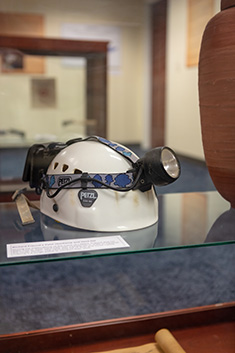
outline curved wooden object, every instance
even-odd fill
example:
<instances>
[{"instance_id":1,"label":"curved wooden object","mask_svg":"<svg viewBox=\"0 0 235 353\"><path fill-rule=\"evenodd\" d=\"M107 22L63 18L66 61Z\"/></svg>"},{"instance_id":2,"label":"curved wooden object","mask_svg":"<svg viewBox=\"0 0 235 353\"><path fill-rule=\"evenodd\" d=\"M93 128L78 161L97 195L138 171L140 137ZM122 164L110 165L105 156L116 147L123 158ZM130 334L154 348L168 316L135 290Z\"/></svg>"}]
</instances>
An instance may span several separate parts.
<instances>
[{"instance_id":1,"label":"curved wooden object","mask_svg":"<svg viewBox=\"0 0 235 353\"><path fill-rule=\"evenodd\" d=\"M221 1L221 7L222 11L212 18L207 25L203 35L199 61L199 94L202 136L204 152L207 165L212 179L219 193L235 207L235 0Z\"/></svg>"}]
</instances>

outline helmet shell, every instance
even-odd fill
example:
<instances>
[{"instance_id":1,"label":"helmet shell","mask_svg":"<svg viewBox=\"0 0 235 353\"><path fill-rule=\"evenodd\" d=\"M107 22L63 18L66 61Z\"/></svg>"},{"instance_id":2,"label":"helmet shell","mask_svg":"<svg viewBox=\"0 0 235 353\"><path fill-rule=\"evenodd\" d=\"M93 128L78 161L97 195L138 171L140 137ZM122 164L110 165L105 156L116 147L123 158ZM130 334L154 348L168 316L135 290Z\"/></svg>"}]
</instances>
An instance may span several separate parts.
<instances>
[{"instance_id":1,"label":"helmet shell","mask_svg":"<svg viewBox=\"0 0 235 353\"><path fill-rule=\"evenodd\" d=\"M47 196L45 191L43 190L40 200L40 209L42 213L61 223L80 229L107 232L121 232L144 228L152 225L158 221L158 201L153 186L149 191L143 192L139 190L132 190L124 192L117 191L106 188L99 188L95 189L98 196L94 203L89 207L84 207L81 203L78 194L81 189L71 188L72 189L65 188L60 191L58 195L51 199ZM108 173L106 174L124 173L132 168L131 162L112 148L97 141L91 141L87 140L74 143L65 148L58 153L49 165L47 172L48 175L60 175L73 174L79 171L91 173ZM56 202L58 209L56 212L53 207Z\"/></svg>"}]
</instances>

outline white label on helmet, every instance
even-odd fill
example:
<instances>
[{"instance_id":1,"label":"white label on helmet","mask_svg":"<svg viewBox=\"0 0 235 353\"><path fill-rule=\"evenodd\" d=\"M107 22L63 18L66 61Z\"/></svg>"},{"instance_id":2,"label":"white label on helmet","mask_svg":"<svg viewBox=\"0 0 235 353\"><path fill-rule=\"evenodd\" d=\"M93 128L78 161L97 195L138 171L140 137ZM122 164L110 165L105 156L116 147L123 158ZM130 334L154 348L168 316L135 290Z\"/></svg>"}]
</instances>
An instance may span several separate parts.
<instances>
[{"instance_id":1,"label":"white label on helmet","mask_svg":"<svg viewBox=\"0 0 235 353\"><path fill-rule=\"evenodd\" d=\"M98 193L94 190L88 189L83 189L79 191L78 196L82 206L85 207L91 207L94 203L98 197Z\"/></svg>"}]
</instances>

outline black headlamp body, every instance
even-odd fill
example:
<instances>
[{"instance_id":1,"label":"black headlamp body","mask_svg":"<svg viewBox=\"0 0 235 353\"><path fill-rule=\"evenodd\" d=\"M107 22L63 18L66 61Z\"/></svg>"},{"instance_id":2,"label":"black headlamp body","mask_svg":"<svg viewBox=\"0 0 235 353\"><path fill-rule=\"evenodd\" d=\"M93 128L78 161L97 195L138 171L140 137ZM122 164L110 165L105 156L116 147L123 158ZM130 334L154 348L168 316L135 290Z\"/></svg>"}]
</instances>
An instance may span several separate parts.
<instances>
[{"instance_id":1,"label":"black headlamp body","mask_svg":"<svg viewBox=\"0 0 235 353\"><path fill-rule=\"evenodd\" d=\"M180 174L180 163L174 152L168 147L159 147L151 150L146 153L143 158L140 158L137 162L137 167L143 166L143 172L140 179L140 184L138 188L143 191L145 191L153 185L162 186L167 185L177 180ZM174 173L171 175L167 172L166 163L163 159L163 153L166 149L169 157L170 155L170 161L167 163L174 163Z\"/></svg>"},{"instance_id":2,"label":"black headlamp body","mask_svg":"<svg viewBox=\"0 0 235 353\"><path fill-rule=\"evenodd\" d=\"M41 187L42 181L41 183L42 176L46 174L48 168L51 162L58 153L68 145L63 143L57 142L52 143L42 144L35 144L30 147L27 154L23 173L22 180L29 183L30 187L35 188L37 192Z\"/></svg>"}]
</instances>

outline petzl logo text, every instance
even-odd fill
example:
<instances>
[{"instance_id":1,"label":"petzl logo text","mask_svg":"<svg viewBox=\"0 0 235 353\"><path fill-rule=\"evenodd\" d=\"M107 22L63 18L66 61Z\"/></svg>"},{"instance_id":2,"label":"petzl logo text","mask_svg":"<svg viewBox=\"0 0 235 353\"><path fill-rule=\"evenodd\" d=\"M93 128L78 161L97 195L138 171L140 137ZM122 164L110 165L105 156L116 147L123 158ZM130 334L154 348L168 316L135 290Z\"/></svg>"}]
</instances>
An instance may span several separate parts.
<instances>
[{"instance_id":1,"label":"petzl logo text","mask_svg":"<svg viewBox=\"0 0 235 353\"><path fill-rule=\"evenodd\" d=\"M78 194L78 196L82 206L85 207L91 207L94 203L98 197L98 193L94 190L80 190Z\"/></svg>"},{"instance_id":2,"label":"petzl logo text","mask_svg":"<svg viewBox=\"0 0 235 353\"><path fill-rule=\"evenodd\" d=\"M65 177L59 177L58 181L58 185L59 187L68 183L71 179L71 177L67 177L69 176Z\"/></svg>"}]
</instances>

